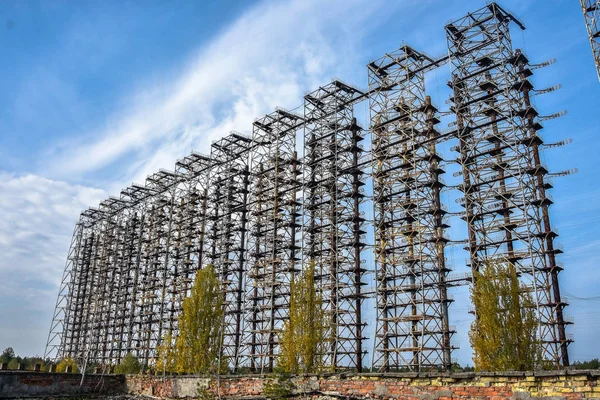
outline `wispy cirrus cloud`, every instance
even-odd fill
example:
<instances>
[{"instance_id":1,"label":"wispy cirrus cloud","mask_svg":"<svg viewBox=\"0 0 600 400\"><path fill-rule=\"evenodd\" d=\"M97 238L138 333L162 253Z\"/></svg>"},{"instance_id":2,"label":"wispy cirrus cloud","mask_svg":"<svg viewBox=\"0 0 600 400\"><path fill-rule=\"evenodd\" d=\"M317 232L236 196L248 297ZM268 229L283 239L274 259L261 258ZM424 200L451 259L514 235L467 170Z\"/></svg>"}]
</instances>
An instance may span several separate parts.
<instances>
[{"instance_id":1,"label":"wispy cirrus cloud","mask_svg":"<svg viewBox=\"0 0 600 400\"><path fill-rule=\"evenodd\" d=\"M93 132L82 132L83 136L90 139L88 144L71 145L59 150L52 161L52 170L57 176L78 177L120 164L121 180L125 182L131 179L141 181L149 173L159 168L169 168L176 159L193 149L208 152L210 142L234 130L249 131L253 120L277 106L292 107L300 104L305 92L327 82L334 75L346 75L354 60L364 23L378 9L379 1L351 1L326 3L316 1L264 2L242 16L209 45L190 60L181 77L148 84L122 103L132 106L122 114L109 116L107 124Z\"/></svg>"},{"instance_id":2,"label":"wispy cirrus cloud","mask_svg":"<svg viewBox=\"0 0 600 400\"><path fill-rule=\"evenodd\" d=\"M480 1L402 0L391 5L382 0L366 1L357 0L322 2L315 0L294 0L285 2L263 1L239 17L191 56L173 62L174 69L167 71L141 71L130 92L116 98L109 109L122 109L100 116L77 103L85 100L75 92L69 97L70 83L47 78L45 86L39 84L39 74L33 74L31 82L24 85L23 96L17 104L23 111L23 120L30 120L31 111L46 107L51 114L54 108L72 109L71 115L80 116L83 111L98 118L74 118L73 125L81 127L76 137L63 144L51 143L51 157L40 162L37 175L52 176L53 180L34 175L0 174L0 199L3 213L0 217L0 272L9 289L0 294L0 318L12 322L0 328L0 345L14 345L19 353L32 354L41 352L74 223L79 212L133 181L142 182L146 175L160 168L171 168L175 160L194 150L208 153L210 142L234 130L248 134L253 120L277 106L289 108L302 104L302 96L335 76L358 85L366 81L365 54L374 58L401 45L402 40L435 56L445 53L443 25L446 19L481 6ZM594 267L597 258L594 245L574 247L568 252L578 257L564 260L578 268L572 279L562 279L568 292L577 293L578 272L598 280ZM462 349L456 353L461 363L469 362L467 297L467 288L456 289L457 305L451 314L460 331L456 338L462 342ZM564 236L591 235L580 230L590 222L580 213L563 209L562 213L571 221L552 220L570 231ZM432 91L446 80L447 71L431 77L428 86ZM363 44L365 38L392 17L385 33ZM516 14L527 13L532 5L512 2ZM593 339L590 334L581 343L586 352ZM80 22L73 30L74 35L88 24ZM72 182L86 182L101 189L77 185ZM366 335L373 338L374 317ZM595 210L595 196L585 207ZM63 91L60 95L46 96L51 91ZM102 46L89 54L107 50ZM564 201L566 208L572 208L572 203ZM456 268L465 267L461 259Z\"/></svg>"},{"instance_id":3,"label":"wispy cirrus cloud","mask_svg":"<svg viewBox=\"0 0 600 400\"><path fill-rule=\"evenodd\" d=\"M289 2L263 2L242 16L179 68L180 74L167 71L159 78L140 75L140 80L133 85L138 88L114 103L126 105L124 111L106 116L104 125L93 129L85 128L67 144L54 144L50 158L41 161L37 175L0 172L0 254L0 273L9 289L0 294L0 301L3 305L0 317L12 323L0 328L0 345L11 346L23 354L41 354L74 224L80 211L95 204L132 181L143 181L146 175L160 168L170 168L176 159L186 155L192 149L208 153L210 142L234 130L248 133L253 120L277 106L293 107L302 103L302 95L337 76L352 79L348 71L354 71L364 22L378 9L378 1L365 2L356 0L327 3L297 0ZM112 178L107 184L96 177L100 171ZM90 182L101 189L73 183Z\"/></svg>"}]
</instances>

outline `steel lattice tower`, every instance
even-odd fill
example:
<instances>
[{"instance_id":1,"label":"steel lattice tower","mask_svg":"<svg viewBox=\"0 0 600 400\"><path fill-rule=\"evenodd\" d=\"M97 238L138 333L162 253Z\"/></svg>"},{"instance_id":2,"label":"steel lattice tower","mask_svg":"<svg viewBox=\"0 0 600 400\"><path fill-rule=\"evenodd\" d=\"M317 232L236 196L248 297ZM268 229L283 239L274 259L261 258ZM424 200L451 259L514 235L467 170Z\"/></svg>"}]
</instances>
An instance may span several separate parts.
<instances>
[{"instance_id":1,"label":"steel lattice tower","mask_svg":"<svg viewBox=\"0 0 600 400\"><path fill-rule=\"evenodd\" d=\"M106 289L110 292L110 301L106 317L110 322L107 332L108 336L103 339L104 352L103 357L105 363L119 362L126 353L125 344L127 308L123 307L127 302L129 284L128 279L131 268L127 261L130 251L132 241L136 239L137 220L130 217L131 208L126 207L127 203L121 199L111 198L109 203L104 206L115 214L115 232L117 241L113 258L111 277Z\"/></svg>"},{"instance_id":2,"label":"steel lattice tower","mask_svg":"<svg viewBox=\"0 0 600 400\"><path fill-rule=\"evenodd\" d=\"M361 264L360 254L365 245L363 225L364 219L359 210L364 196L362 187L364 183L362 170L359 166L362 148L359 144L363 139L363 133L353 115L353 103L363 96L362 92L339 81L335 81L305 96L304 110L306 122L305 133L304 200L304 264L315 266L315 280L323 298L323 307L328 321L325 336L328 340L323 349L323 363L326 368L354 368L361 371L363 352L362 344L363 338L362 329L364 325L361 314L363 275L365 271Z\"/></svg>"},{"instance_id":3,"label":"steel lattice tower","mask_svg":"<svg viewBox=\"0 0 600 400\"><path fill-rule=\"evenodd\" d=\"M580 0L582 9L584 15L586 27L598 75L600 81L600 0Z\"/></svg>"},{"instance_id":4,"label":"steel lattice tower","mask_svg":"<svg viewBox=\"0 0 600 400\"><path fill-rule=\"evenodd\" d=\"M279 109L253 122L253 148L251 154L252 185L249 208L250 212L249 261L246 279L247 321L245 342L250 360L250 368L255 371L272 371L278 349L278 333L289 312L290 284L300 268L297 264L300 258L300 246L296 243L300 235L300 203L296 193L301 189L299 177L301 173L296 150L296 133L302 125L302 117L283 110Z\"/></svg>"},{"instance_id":5,"label":"steel lattice tower","mask_svg":"<svg viewBox=\"0 0 600 400\"><path fill-rule=\"evenodd\" d=\"M74 357L82 364L89 360L106 365L117 363L130 351L145 364L152 364L156 349L166 332L177 331L177 318L193 277L202 257L205 201L199 191L206 192L210 160L204 156L193 154L177 162L178 173L161 171L148 177L146 186L134 185L122 191L120 198L110 198L102 202L99 209L90 209L83 213L73 236L68 263L55 313L52 335L58 336L62 325L62 344L49 344L47 353L54 352L55 357Z\"/></svg>"},{"instance_id":6,"label":"steel lattice tower","mask_svg":"<svg viewBox=\"0 0 600 400\"><path fill-rule=\"evenodd\" d=\"M211 144L211 157L214 163L210 178L209 211L209 221L208 232L210 243L210 250L208 256L208 264L212 265L220 278L225 298L224 302L223 341L222 356L235 371L240 363L240 349L243 326L244 275L247 258L247 250L249 175L248 154L252 140L235 132Z\"/></svg>"},{"instance_id":7,"label":"steel lattice tower","mask_svg":"<svg viewBox=\"0 0 600 400\"><path fill-rule=\"evenodd\" d=\"M141 335L141 342L137 342L143 358L149 362L154 360L156 350L163 338L173 327L168 312L170 299L168 290L172 277L172 254L173 234L175 230L174 215L177 204L176 193L176 186L182 180L179 175L171 171L161 170L159 172L152 174L147 177L145 186L156 194L147 200L146 209L148 222L144 242L142 246L142 262L140 274L140 284L142 288L141 311L139 322L139 331Z\"/></svg>"},{"instance_id":8,"label":"steel lattice tower","mask_svg":"<svg viewBox=\"0 0 600 400\"><path fill-rule=\"evenodd\" d=\"M185 296L189 291L197 270L206 265L206 233L209 186L209 176L213 161L209 156L193 153L176 162L176 172L184 179L178 188L178 197L176 244L175 249L176 269L173 275L182 277L181 281L177 282L173 289L178 295L175 313L182 308L182 303L181 295Z\"/></svg>"},{"instance_id":9,"label":"steel lattice tower","mask_svg":"<svg viewBox=\"0 0 600 400\"><path fill-rule=\"evenodd\" d=\"M552 203L545 193L544 175L548 172L540 162L537 148L543 142L536 132L541 129L536 120L537 113L528 100L527 94L531 87L523 64L527 62L512 50L509 28L511 21L523 28L522 24L496 4L493 3L446 26L452 73L453 109L457 116L459 161L464 182L460 187L463 193L464 218L467 222L471 267L476 270L485 262L499 262L514 264L527 290L532 291L540 323L538 335L543 342L545 357L557 364L568 365L567 346L562 310L565 305L561 300L557 277L559 269L553 259L557 251L551 244L556 234L551 228L547 214L547 206Z\"/></svg>"},{"instance_id":10,"label":"steel lattice tower","mask_svg":"<svg viewBox=\"0 0 600 400\"><path fill-rule=\"evenodd\" d=\"M143 273L144 257L144 250L147 245L148 238L147 233L149 221L147 202L157 193L145 186L135 184L121 191L120 199L127 203L127 207L124 211L124 216L129 231L124 254L123 253L122 265L126 272L122 276L122 280L120 284L120 297L122 302L121 317L123 324L123 338L125 345L120 347L120 357L131 351L144 365L148 364L148 352L143 348L144 336L141 330L144 306L147 301L147 296L142 283L145 277Z\"/></svg>"},{"instance_id":11,"label":"steel lattice tower","mask_svg":"<svg viewBox=\"0 0 600 400\"><path fill-rule=\"evenodd\" d=\"M374 366L384 371L449 369L452 363L450 341L455 329L449 325L450 286L463 284L471 276L452 277L445 255L448 243L466 243L460 237L451 241L444 235L449 223L464 223L468 233L469 266L475 270L488 261L514 265L522 282L521 291L531 293L540 322L538 331L546 358L558 366L568 364L566 325L558 280L557 248L549 214L548 177L566 175L571 171L550 174L541 161L542 151L568 142L545 144L539 132L543 121L561 115L539 116L531 97L556 89L535 90L530 79L535 69L550 63L533 65L521 51L512 49L509 25L518 21L494 2L446 26L449 55L434 60L406 45L368 65L369 89L368 93L336 80L305 96L302 116L279 109L253 122L252 138L233 133L212 144L210 156L193 153L176 162L174 171L161 170L147 177L144 185L135 184L82 213L73 233L47 343L45 358L74 357L83 368L88 362L106 367L117 364L130 352L146 367L155 368L157 351L166 337L174 340L179 331L178 320L197 271L211 264L216 269L224 294L224 319L220 321L222 340L221 359L233 372L244 366L255 372L272 372L279 352L278 335L289 313L291 280L305 267L315 265L315 280L327 320L326 341L319 350L325 369L361 371L364 353L364 299L375 294L376 317ZM451 113L456 114L455 129L437 130L440 115L425 91L425 73L449 61L451 66ZM366 135L355 119L354 105L369 98L371 144L366 152L361 144ZM598 5L588 1L583 4L596 56ZM461 184L446 187L441 177L448 163L458 163ZM460 190L459 211L448 212L440 197L444 190ZM365 231L371 228L362 211L373 205L374 245L367 245ZM376 290L364 290L366 270L375 272ZM438 152L445 139L459 142L444 158ZM372 247L376 265L365 267L360 256L369 256ZM303 135L303 151L298 157L296 139ZM373 187L373 203L362 187ZM450 159L453 150L459 158Z\"/></svg>"},{"instance_id":12,"label":"steel lattice tower","mask_svg":"<svg viewBox=\"0 0 600 400\"><path fill-rule=\"evenodd\" d=\"M116 294L111 290L120 277L119 259L122 249L125 230L121 216L124 204L119 198L109 198L100 203L100 211L104 213L104 217L100 225L101 229L100 236L101 249L96 260L95 269L96 280L92 289L95 293L94 298L92 325L91 333L92 343L89 356L93 359L97 359L104 363L110 362L114 354L114 350L111 344L115 341L116 321Z\"/></svg>"},{"instance_id":13,"label":"steel lattice tower","mask_svg":"<svg viewBox=\"0 0 600 400\"><path fill-rule=\"evenodd\" d=\"M425 92L424 71L434 61L409 47L405 46L368 65L369 87L373 89L370 98L375 219L375 252L377 280L377 318L375 366L385 370L404 368L417 371L440 368L450 369L451 363L451 351L450 338L453 332L448 323L448 306L451 301L447 294L447 276L449 269L445 262L444 248L447 241L444 231L447 226L444 217L446 210L441 204L440 193L444 185L439 176L445 172L435 144L442 138L434 126L439 122L436 109Z\"/></svg>"},{"instance_id":14,"label":"steel lattice tower","mask_svg":"<svg viewBox=\"0 0 600 400\"><path fill-rule=\"evenodd\" d=\"M114 250L115 215L106 215L110 210L110 199L101 203L100 210L88 210L88 215L92 218L97 217L98 219L89 225L89 239L84 247L85 251L79 274L79 281L76 285L80 295L77 300L78 308L75 314L75 324L80 326L80 332L77 346L74 350L75 355L85 363L88 359L104 359L106 347L105 340L110 321L107 317L106 312L110 300L107 296L106 286L108 286L110 268L109 264Z\"/></svg>"},{"instance_id":15,"label":"steel lattice tower","mask_svg":"<svg viewBox=\"0 0 600 400\"><path fill-rule=\"evenodd\" d=\"M173 215L171 241L171 251L172 265L170 273L170 281L167 286L169 302L168 309L169 332L173 342L178 331L179 316L183 310L183 301L189 293L197 271L206 265L206 234L209 181L209 174L213 163L209 156L193 153L177 161L175 165L175 172L181 177L181 181L175 188L175 209Z\"/></svg>"},{"instance_id":16,"label":"steel lattice tower","mask_svg":"<svg viewBox=\"0 0 600 400\"><path fill-rule=\"evenodd\" d=\"M61 314L64 325L64 333L62 337L60 346L57 350L59 356L63 357L67 356L83 360L87 350L87 320L91 313L91 297L89 293L91 286L89 282L92 269L92 258L97 238L96 223L100 220L101 214L97 209L91 209L83 212L76 227L71 244L67 266L70 266L70 274L64 275L60 294L68 294L67 300L61 300L59 295L59 312L55 312L55 317Z\"/></svg>"}]
</instances>

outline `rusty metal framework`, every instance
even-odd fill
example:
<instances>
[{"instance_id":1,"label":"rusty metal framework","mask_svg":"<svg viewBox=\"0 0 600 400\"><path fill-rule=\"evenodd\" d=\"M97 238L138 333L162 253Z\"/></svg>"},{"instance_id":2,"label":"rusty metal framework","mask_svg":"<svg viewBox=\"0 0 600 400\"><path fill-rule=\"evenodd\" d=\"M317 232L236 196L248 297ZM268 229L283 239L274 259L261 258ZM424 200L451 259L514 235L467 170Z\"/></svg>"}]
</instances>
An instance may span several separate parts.
<instances>
[{"instance_id":1,"label":"rusty metal framework","mask_svg":"<svg viewBox=\"0 0 600 400\"><path fill-rule=\"evenodd\" d=\"M524 30L520 21L494 3L445 26L452 72L453 107L457 117L458 161L462 168L463 183L459 186L463 194L464 217L468 226L468 248L472 268L476 270L485 262L501 262L514 264L526 287L532 291L539 320L539 338L543 343L545 357L557 365L568 365L567 340L562 310L566 304L561 301L557 275L560 269L556 264L554 255L559 251L552 245L556 234L551 227L548 215L548 207L552 202L545 192L547 185L543 177L549 172L540 162L539 147L543 142L537 132L541 127L537 112L530 102L529 95L532 86L528 78L531 74L527 60L521 53L512 49L509 25L513 22Z\"/></svg>"},{"instance_id":2,"label":"rusty metal framework","mask_svg":"<svg viewBox=\"0 0 600 400\"><path fill-rule=\"evenodd\" d=\"M444 229L448 227L445 219L446 209L441 203L440 194L444 184L440 177L444 172L442 158L436 150L437 143L444 138L434 126L439 122L437 111L426 94L424 70L435 61L407 46L369 64L369 87L373 89L370 99L374 188L375 230L375 253L377 281L377 318L375 366L384 370L407 368L411 370L449 369L451 365L451 349L450 338L455 330L449 326L448 307L451 301L447 293L449 267L446 262L444 250L447 240Z\"/></svg>"},{"instance_id":3,"label":"rusty metal framework","mask_svg":"<svg viewBox=\"0 0 600 400\"><path fill-rule=\"evenodd\" d=\"M208 265L215 267L224 295L224 317L220 324L222 337L221 361L232 371L273 372L279 352L278 336L289 314L291 281L307 266L315 265L315 280L327 321L324 343L319 350L324 369L361 371L364 366L367 318L375 323L371 361L379 371L415 371L448 370L452 364L454 326L450 326L451 287L469 282L470 276L450 276L452 266L446 259L448 244L465 243L472 270L489 261L511 263L517 268L524 289L534 296L545 357L557 366L569 365L567 325L559 288L556 237L549 218L551 176L569 175L570 171L551 174L541 162L541 151L569 142L546 144L539 133L543 121L561 115L539 116L531 97L552 91L557 87L535 90L530 79L535 69L551 63L533 65L510 41L510 24L523 25L494 2L446 26L448 56L434 59L406 45L368 65L369 89L366 93L337 79L305 96L302 115L280 109L253 122L251 138L234 132L213 143L210 156L193 153L176 162L174 171L161 170L147 178L143 186L135 184L82 213L74 231L48 337L45 358L75 357L83 367L89 362L107 366L118 363L130 352L146 366L153 367L164 339L177 337L179 317L197 271ZM433 104L425 89L426 73L448 62L451 68L452 108L443 115L456 115L452 129L438 130L441 114ZM360 126L354 107L369 99L370 133ZM450 212L442 200L442 191L460 191L459 210ZM459 167L458 184L445 184L442 177L450 162ZM469 237L449 239L448 225L464 224ZM439 145L448 139L459 143L450 151ZM597 13L597 5L585 3L586 11ZM372 272L375 288L365 288ZM373 208L373 220L367 220L365 211ZM362 260L373 256L373 266Z\"/></svg>"},{"instance_id":4,"label":"rusty metal framework","mask_svg":"<svg viewBox=\"0 0 600 400\"><path fill-rule=\"evenodd\" d=\"M249 151L252 139L237 133L232 133L211 145L211 157L215 163L210 178L211 193L209 199L208 235L210 240L210 250L208 254L208 264L213 266L220 279L224 296L224 319L222 329L223 340L222 355L230 367L235 371L240 363L240 352L243 328L244 276L247 253L248 212L247 203L249 191Z\"/></svg>"},{"instance_id":5,"label":"rusty metal framework","mask_svg":"<svg viewBox=\"0 0 600 400\"><path fill-rule=\"evenodd\" d=\"M175 188L174 211L172 215L171 241L169 245L172 266L166 288L168 292L168 309L162 312L168 312L168 336L162 335L161 340L170 338L174 341L178 328L179 316L183 309L183 301L189 293L197 271L206 265L206 230L208 214L208 204L210 171L213 164L212 159L208 156L196 153L191 154L177 161L175 165L175 173L181 178Z\"/></svg>"},{"instance_id":6,"label":"rusty metal framework","mask_svg":"<svg viewBox=\"0 0 600 400\"><path fill-rule=\"evenodd\" d=\"M359 166L363 150L360 143L364 138L362 128L358 126L353 113L353 103L364 94L357 89L338 81L334 81L305 96L304 111L306 122L305 128L304 203L304 264L315 266L315 281L323 299L323 307L327 320L325 336L328 340L322 351L323 365L329 368L350 368L361 371L363 354L363 324L361 312L363 277L365 270L361 263L361 253L365 246L364 218L359 209L364 197L363 171Z\"/></svg>"},{"instance_id":7,"label":"rusty metal framework","mask_svg":"<svg viewBox=\"0 0 600 400\"><path fill-rule=\"evenodd\" d=\"M146 202L156 193L152 190L144 186L134 184L121 192L120 199L126 203L121 215L123 222L126 226L125 243L120 261L121 269L121 275L117 281L117 296L116 300L119 304L118 319L122 327L123 342L117 345L118 352L112 360L118 363L127 352L131 352L144 361L148 362L143 357L149 354L144 347L144 336L142 332L142 327L144 323L143 306L147 306L149 293L145 292L147 285L142 284L146 277L143 268L145 261L145 253L148 247L147 231L149 226L148 210Z\"/></svg>"},{"instance_id":8,"label":"rusty metal framework","mask_svg":"<svg viewBox=\"0 0 600 400\"><path fill-rule=\"evenodd\" d=\"M587 31L598 76L600 81L600 0L580 0L582 9L584 16Z\"/></svg>"},{"instance_id":9,"label":"rusty metal framework","mask_svg":"<svg viewBox=\"0 0 600 400\"><path fill-rule=\"evenodd\" d=\"M177 319L204 251L203 230L205 222L207 179L211 161L208 157L194 153L176 163L177 172L162 170L148 177L144 186L134 185L123 190L119 198L112 197L102 202L99 209L90 209L82 213L74 233L56 310L47 352L52 352L57 357L73 357L84 365L88 360L105 365L118 363L129 351L147 365L153 363L157 347L167 332L177 332ZM57 335L62 335L62 344L56 343Z\"/></svg>"},{"instance_id":10,"label":"rusty metal framework","mask_svg":"<svg viewBox=\"0 0 600 400\"><path fill-rule=\"evenodd\" d=\"M76 226L72 240L67 263L69 270L63 280L61 291L62 298L59 303L63 308L54 313L62 315L63 333L60 344L57 350L62 354L71 354L83 360L88 346L86 334L90 324L89 320L93 315L91 311L94 307L93 298L89 293L92 287L95 248L97 247L98 233L95 227L100 218L100 211L96 209L91 209L82 213L79 221Z\"/></svg>"},{"instance_id":11,"label":"rusty metal framework","mask_svg":"<svg viewBox=\"0 0 600 400\"><path fill-rule=\"evenodd\" d=\"M246 276L246 289L247 319L244 343L249 361L249 366L252 371L266 372L273 371L278 350L278 335L289 312L290 285L299 270L300 250L300 202L297 195L301 188L299 160L296 149L296 134L304 118L281 109L275 111L253 122L253 150L250 167L252 186L248 208L250 212L249 260Z\"/></svg>"}]
</instances>

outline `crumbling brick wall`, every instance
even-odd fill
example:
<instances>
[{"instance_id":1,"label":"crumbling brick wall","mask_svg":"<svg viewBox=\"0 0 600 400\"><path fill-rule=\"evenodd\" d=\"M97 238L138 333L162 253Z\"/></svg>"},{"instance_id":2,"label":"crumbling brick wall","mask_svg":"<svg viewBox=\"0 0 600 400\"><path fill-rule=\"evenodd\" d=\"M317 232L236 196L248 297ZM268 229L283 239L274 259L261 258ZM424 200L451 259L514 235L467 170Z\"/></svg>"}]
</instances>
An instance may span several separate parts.
<instances>
[{"instance_id":1,"label":"crumbling brick wall","mask_svg":"<svg viewBox=\"0 0 600 400\"><path fill-rule=\"evenodd\" d=\"M599 371L541 371L536 372L477 373L459 373L451 374L429 373L377 374L338 374L297 376L289 379L292 395L318 397L324 396L350 398L437 400L464 399L494 400L536 398L569 399L600 398ZM198 389L225 398L264 397L264 383L273 382L275 378L268 376L244 376L213 378L205 378L189 376L156 377L150 376L127 376L127 386L130 393L141 394L172 398L198 397Z\"/></svg>"},{"instance_id":2,"label":"crumbling brick wall","mask_svg":"<svg viewBox=\"0 0 600 400\"><path fill-rule=\"evenodd\" d=\"M76 396L85 395L106 395L122 393L125 391L125 381L123 375L103 375L89 374L85 376L83 380L81 374L39 372L29 371L0 371L0 399L5 398L30 398Z\"/></svg>"}]
</instances>

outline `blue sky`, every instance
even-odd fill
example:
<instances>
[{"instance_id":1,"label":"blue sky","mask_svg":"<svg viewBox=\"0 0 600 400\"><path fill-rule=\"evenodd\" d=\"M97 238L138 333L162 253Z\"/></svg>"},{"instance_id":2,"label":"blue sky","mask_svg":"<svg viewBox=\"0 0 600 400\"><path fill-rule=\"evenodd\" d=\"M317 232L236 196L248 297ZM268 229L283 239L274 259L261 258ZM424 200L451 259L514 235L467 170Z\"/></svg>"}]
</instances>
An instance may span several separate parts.
<instances>
[{"instance_id":1,"label":"blue sky","mask_svg":"<svg viewBox=\"0 0 600 400\"><path fill-rule=\"evenodd\" d=\"M134 182L142 182L147 174L161 168L171 169L175 160L194 150L207 153L211 142L233 130L249 134L253 120L279 106L290 109L300 105L304 94L336 77L359 87L366 88L366 64L405 43L436 57L447 53L443 25L483 5L484 1L422 0L295 1L145 2L83 2L0 2L0 45L3 55L0 65L0 231L0 350L11 345L22 355L42 354L73 226L80 211ZM578 2L553 0L507 1L499 2L523 21L527 29L512 35L517 47L522 47L534 63L556 58L556 64L535 72L534 82L539 89L561 83L560 91L534 98L542 116L566 109L567 116L545 123L543 134L549 143L572 137L573 144L546 152L543 158L553 172L577 167L579 174L554 180L552 219L560 234L558 241L563 247L561 285L571 304L566 313L575 319L571 359L582 360L600 356L595 333L600 327L600 302L584 298L597 296L600 283L600 234L600 190L597 185L600 90ZM471 363L466 334L470 320L467 288L454 289L456 301L451 318L461 333L454 338L463 347L454 355L461 364ZM430 93L439 108L447 107L449 66L445 66L426 76ZM460 248L448 251L457 271L466 271ZM366 127L366 104L356 109ZM454 239L461 239L462 231L451 232Z\"/></svg>"}]
</instances>

